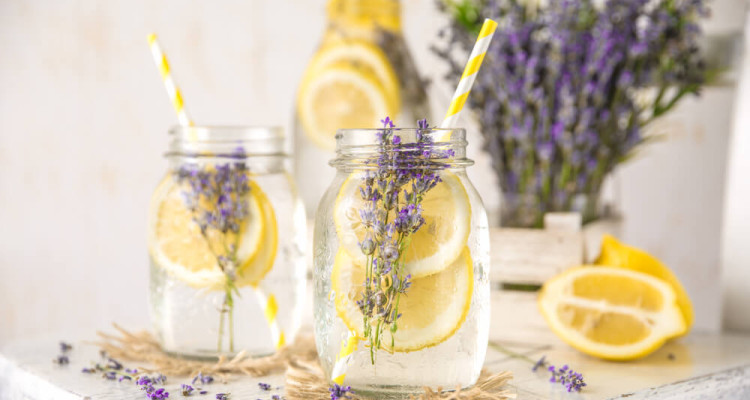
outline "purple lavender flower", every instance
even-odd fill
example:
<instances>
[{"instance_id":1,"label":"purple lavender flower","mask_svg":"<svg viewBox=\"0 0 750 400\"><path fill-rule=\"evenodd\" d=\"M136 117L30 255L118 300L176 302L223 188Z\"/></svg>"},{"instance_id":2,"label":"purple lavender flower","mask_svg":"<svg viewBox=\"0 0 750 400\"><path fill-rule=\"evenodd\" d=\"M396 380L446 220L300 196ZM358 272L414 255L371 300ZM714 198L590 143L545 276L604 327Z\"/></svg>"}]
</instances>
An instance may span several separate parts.
<instances>
[{"instance_id":1,"label":"purple lavender flower","mask_svg":"<svg viewBox=\"0 0 750 400\"><path fill-rule=\"evenodd\" d=\"M163 388L159 388L147 393L147 397L150 399L156 400L160 400L169 398L169 392L168 392Z\"/></svg>"},{"instance_id":2,"label":"purple lavender flower","mask_svg":"<svg viewBox=\"0 0 750 400\"><path fill-rule=\"evenodd\" d=\"M60 341L59 346L60 344L60 351L63 353L65 353L72 349L73 346L63 341Z\"/></svg>"},{"instance_id":3,"label":"purple lavender flower","mask_svg":"<svg viewBox=\"0 0 750 400\"><path fill-rule=\"evenodd\" d=\"M359 211L360 221L366 232L365 237L359 245L367 260L368 269L364 284L364 292L355 300L365 319L365 336L370 341L369 346L373 364L375 351L380 348L386 329L391 332L391 346L394 340L393 335L397 330L399 296L406 293L411 284L409 275L405 276L403 256L406 252L410 243L409 237L420 229L425 222L421 203L425 195L442 181L440 174L454 154L451 150L441 150L433 144L427 121L421 120L417 122L416 140L407 144L400 135L394 135L394 125L390 117L382 119L383 126L376 134L378 144L377 151L368 162L374 169L362 173L359 194L365 203Z\"/></svg>"},{"instance_id":4,"label":"purple lavender flower","mask_svg":"<svg viewBox=\"0 0 750 400\"><path fill-rule=\"evenodd\" d=\"M108 368L116 370L121 370L123 367L123 365L119 362L118 361L111 358L108 359L107 368Z\"/></svg>"},{"instance_id":5,"label":"purple lavender flower","mask_svg":"<svg viewBox=\"0 0 750 400\"><path fill-rule=\"evenodd\" d=\"M209 384L213 382L214 380L213 376L207 375L203 375L200 371L193 379L191 383L194 385L198 382L205 385L205 384Z\"/></svg>"},{"instance_id":6,"label":"purple lavender flower","mask_svg":"<svg viewBox=\"0 0 750 400\"><path fill-rule=\"evenodd\" d=\"M237 259L237 252L239 245L237 237L242 223L249 217L249 204L247 197L251 189L247 166L244 161L244 149L238 148L231 156L235 161L210 167L203 167L196 164L184 164L175 171L175 180L183 187L182 194L185 205L190 212L194 223L198 226L211 251L216 257L218 266L225 275L224 300L219 312L219 331L218 352L222 351L224 324L228 323L229 351L235 350L231 323L234 303L233 296L236 289L234 283L239 263ZM219 242L209 239L219 236Z\"/></svg>"},{"instance_id":7,"label":"purple lavender flower","mask_svg":"<svg viewBox=\"0 0 750 400\"><path fill-rule=\"evenodd\" d=\"M226 400L230 399L230 397L231 393L220 393L216 394L216 399L219 400Z\"/></svg>"},{"instance_id":8,"label":"purple lavender flower","mask_svg":"<svg viewBox=\"0 0 750 400\"><path fill-rule=\"evenodd\" d=\"M274 400L280 400L284 399L279 395L275 394L273 395L272 395L271 399Z\"/></svg>"},{"instance_id":9,"label":"purple lavender flower","mask_svg":"<svg viewBox=\"0 0 750 400\"><path fill-rule=\"evenodd\" d=\"M132 377L127 375L121 375L118 381L121 382L124 380L132 381Z\"/></svg>"},{"instance_id":10,"label":"purple lavender flower","mask_svg":"<svg viewBox=\"0 0 750 400\"><path fill-rule=\"evenodd\" d=\"M59 365L66 365L70 363L68 356L63 354L64 355L58 355L54 360L53 358L53 362Z\"/></svg>"},{"instance_id":11,"label":"purple lavender flower","mask_svg":"<svg viewBox=\"0 0 750 400\"><path fill-rule=\"evenodd\" d=\"M183 396L190 396L195 389L190 385L186 384L181 384L181 391Z\"/></svg>"},{"instance_id":12,"label":"purple lavender flower","mask_svg":"<svg viewBox=\"0 0 750 400\"><path fill-rule=\"evenodd\" d=\"M332 387L329 388L329 392L331 393L331 400L351 399L351 396L348 395L355 393L352 391L350 386L342 386L338 384L334 383Z\"/></svg>"},{"instance_id":13,"label":"purple lavender flower","mask_svg":"<svg viewBox=\"0 0 750 400\"><path fill-rule=\"evenodd\" d=\"M559 382L566 388L568 392L579 391L586 385L581 374L575 372L566 365L561 368L557 369L553 366L549 366L548 369L551 373L550 382Z\"/></svg>"},{"instance_id":14,"label":"purple lavender flower","mask_svg":"<svg viewBox=\"0 0 750 400\"><path fill-rule=\"evenodd\" d=\"M484 140L484 148L491 156L493 169L503 192L527 197L532 200L504 219L503 224L525 226L524 211L535 212L529 225L538 226L545 211L570 211L575 209L574 198L580 194L598 193L606 176L644 142L641 128L668 112L687 94L697 94L705 79L705 66L697 46L701 34L697 21L709 14L704 0L607 0L600 9L591 1L560 0L529 14L525 2L457 0L442 8L455 18L442 35L448 43L443 48L433 47L433 51L447 62L451 70L447 77L454 85L462 75L464 56L453 50L469 51L485 17L496 19L501 27L496 31L468 101L477 114ZM635 101L642 88L655 88L657 93L653 102L646 104ZM583 208L584 223L596 218L595 211Z\"/></svg>"},{"instance_id":15,"label":"purple lavender flower","mask_svg":"<svg viewBox=\"0 0 750 400\"><path fill-rule=\"evenodd\" d=\"M261 382L257 384L262 390L266 391L270 391L271 389L271 385L266 383Z\"/></svg>"},{"instance_id":16,"label":"purple lavender flower","mask_svg":"<svg viewBox=\"0 0 750 400\"><path fill-rule=\"evenodd\" d=\"M93 368L84 368L80 371L83 373L93 373L97 371Z\"/></svg>"}]
</instances>

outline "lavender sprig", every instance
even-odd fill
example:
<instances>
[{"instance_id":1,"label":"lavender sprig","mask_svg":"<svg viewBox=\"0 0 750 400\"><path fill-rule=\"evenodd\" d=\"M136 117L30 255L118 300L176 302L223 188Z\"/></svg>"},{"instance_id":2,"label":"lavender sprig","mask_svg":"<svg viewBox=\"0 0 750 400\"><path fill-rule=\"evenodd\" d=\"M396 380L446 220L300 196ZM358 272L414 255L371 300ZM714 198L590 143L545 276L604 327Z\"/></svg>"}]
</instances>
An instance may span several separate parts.
<instances>
[{"instance_id":1,"label":"lavender sprig","mask_svg":"<svg viewBox=\"0 0 750 400\"><path fill-rule=\"evenodd\" d=\"M469 51L484 18L495 18L499 24L469 98L470 107L476 111L485 141L484 148L489 154L502 191L514 195L505 199L515 213L505 216L505 225L538 226L545 211L582 211L585 223L596 217L596 197L606 176L646 141L642 133L643 127L666 113L688 94L697 94L706 79L704 62L698 50L699 20L710 14L704 0L606 0L600 8L591 0L559 0L540 8L517 1L499 0L448 0L440 3L453 18L450 26L442 33L447 45L432 49L448 63L450 70L446 77L453 83L461 76L464 58L457 53ZM652 101L642 102L644 87L655 91ZM577 204L582 195L586 202Z\"/></svg>"},{"instance_id":2,"label":"lavender sprig","mask_svg":"<svg viewBox=\"0 0 750 400\"><path fill-rule=\"evenodd\" d=\"M399 307L400 297L407 292L411 284L411 276L405 273L404 255L410 246L411 238L425 223L421 204L425 194L442 181L439 171L447 166L444 160L453 157L453 150L439 151L434 149L426 120L419 121L415 142L404 144L401 137L394 133L394 122L387 116L382 122L384 127L377 133L378 148L376 158L368 161L376 169L366 171L361 179L359 191L365 206L359 211L360 220L366 233L360 244L361 251L366 257L366 275L363 292L356 301L363 316L364 334L368 341L371 355L371 362L375 363L375 353L381 346L386 330L390 332L391 349L394 345L394 334L398 331Z\"/></svg>"},{"instance_id":3,"label":"lavender sprig","mask_svg":"<svg viewBox=\"0 0 750 400\"><path fill-rule=\"evenodd\" d=\"M221 353L222 348L226 317L229 334L229 351L234 352L233 317L234 302L233 295L238 292L235 283L238 263L237 254L239 246L239 233L241 224L249 215L249 207L247 197L250 191L250 187L246 164L242 160L230 163L208 167L202 167L196 164L184 164L175 173L176 181L183 186L183 199L209 248L216 258L218 266L225 275L224 300L220 310L219 331L217 349ZM244 158L244 153L240 147L234 157L240 159ZM217 237L221 240L210 240Z\"/></svg>"},{"instance_id":4,"label":"lavender sprig","mask_svg":"<svg viewBox=\"0 0 750 400\"><path fill-rule=\"evenodd\" d=\"M351 390L351 386L344 386L334 383L332 387L329 388L330 395L332 400L351 399L350 393L351 394L355 393Z\"/></svg>"}]
</instances>

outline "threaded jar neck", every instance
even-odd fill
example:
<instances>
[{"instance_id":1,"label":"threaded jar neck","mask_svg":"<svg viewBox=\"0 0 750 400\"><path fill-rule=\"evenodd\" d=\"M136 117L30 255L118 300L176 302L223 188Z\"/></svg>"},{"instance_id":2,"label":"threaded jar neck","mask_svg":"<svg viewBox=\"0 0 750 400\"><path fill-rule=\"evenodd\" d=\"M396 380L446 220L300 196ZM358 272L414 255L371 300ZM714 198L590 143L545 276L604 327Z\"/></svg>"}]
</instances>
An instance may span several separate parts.
<instances>
[{"instance_id":1,"label":"threaded jar neck","mask_svg":"<svg viewBox=\"0 0 750 400\"><path fill-rule=\"evenodd\" d=\"M393 128L391 129L340 129L336 135L336 158L330 161L330 165L342 170L387 168L396 169L428 168L437 170L449 168L458 168L473 165L473 160L466 158L466 148L465 129L433 129Z\"/></svg>"}]
</instances>

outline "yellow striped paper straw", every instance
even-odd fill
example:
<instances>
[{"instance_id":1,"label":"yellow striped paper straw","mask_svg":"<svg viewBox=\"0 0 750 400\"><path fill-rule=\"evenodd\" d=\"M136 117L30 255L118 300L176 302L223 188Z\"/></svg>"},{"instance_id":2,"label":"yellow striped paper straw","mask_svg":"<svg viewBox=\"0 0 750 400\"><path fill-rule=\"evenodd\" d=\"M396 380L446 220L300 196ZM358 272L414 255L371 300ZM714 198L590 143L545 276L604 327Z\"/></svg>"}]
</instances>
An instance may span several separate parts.
<instances>
[{"instance_id":1,"label":"yellow striped paper straw","mask_svg":"<svg viewBox=\"0 0 750 400\"><path fill-rule=\"evenodd\" d=\"M497 27L497 22L486 18L479 34L452 99L450 105L440 128L444 128L448 129L454 127L464 106L483 60L495 31Z\"/></svg>"},{"instance_id":2,"label":"yellow striped paper straw","mask_svg":"<svg viewBox=\"0 0 750 400\"><path fill-rule=\"evenodd\" d=\"M170 100L177 114L180 125L185 126L193 126L193 123L189 116L185 107L181 93L174 80L171 73L169 63L159 44L155 34L151 33L148 37L148 41L154 61L161 75L162 79Z\"/></svg>"},{"instance_id":3,"label":"yellow striped paper straw","mask_svg":"<svg viewBox=\"0 0 750 400\"><path fill-rule=\"evenodd\" d=\"M337 384L342 385L344 381L348 364L353 356L353 353L358 349L359 341L355 332L350 331L347 336L347 337L342 343L341 349L338 355L331 374L331 380Z\"/></svg>"},{"instance_id":4,"label":"yellow striped paper straw","mask_svg":"<svg viewBox=\"0 0 750 400\"><path fill-rule=\"evenodd\" d=\"M274 345L277 350L285 345L285 337L284 333L280 328L277 320L278 308L276 298L272 293L268 296L258 287L254 287L254 292L258 302L264 313L265 318L270 328L272 338Z\"/></svg>"}]
</instances>

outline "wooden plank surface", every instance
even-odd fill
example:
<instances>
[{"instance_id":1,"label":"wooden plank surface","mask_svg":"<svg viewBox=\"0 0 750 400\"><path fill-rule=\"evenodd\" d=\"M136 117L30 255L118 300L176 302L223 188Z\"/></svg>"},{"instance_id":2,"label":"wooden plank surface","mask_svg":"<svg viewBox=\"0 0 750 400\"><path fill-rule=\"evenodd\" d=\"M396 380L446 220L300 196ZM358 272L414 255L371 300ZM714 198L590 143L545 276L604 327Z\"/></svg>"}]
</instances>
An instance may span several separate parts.
<instances>
[{"instance_id":1,"label":"wooden plank surface","mask_svg":"<svg viewBox=\"0 0 750 400\"><path fill-rule=\"evenodd\" d=\"M671 343L645 359L626 363L604 362L579 353L554 339L544 344L497 339L492 333L493 343L511 352L533 360L545 355L549 361L559 366L565 364L583 374L588 385L582 393L568 393L558 384L550 383L546 371L532 371L530 362L492 348L488 351L485 367L492 371L513 371L512 387L521 399L606 399L615 398L640 399L706 399L710 398L747 399L750 353L750 336L694 334ZM133 383L108 381L96 375L82 374L80 370L99 358L97 347L76 341L70 355L71 364L63 366L55 365L51 360L58 352L58 334L47 338L30 339L7 346L0 353L0 399L122 400L146 398ZM197 399L214 399L217 392L232 392L232 399L270 399L273 394L283 394L283 389L261 391L258 382L267 382L275 388L283 386L283 375L262 378L236 377L225 383L218 382L205 387L211 392L205 396L193 396ZM170 377L166 386L171 394L170 398L182 398L179 389L180 383L187 383L190 379ZM127 366L137 366L136 362Z\"/></svg>"}]
</instances>

